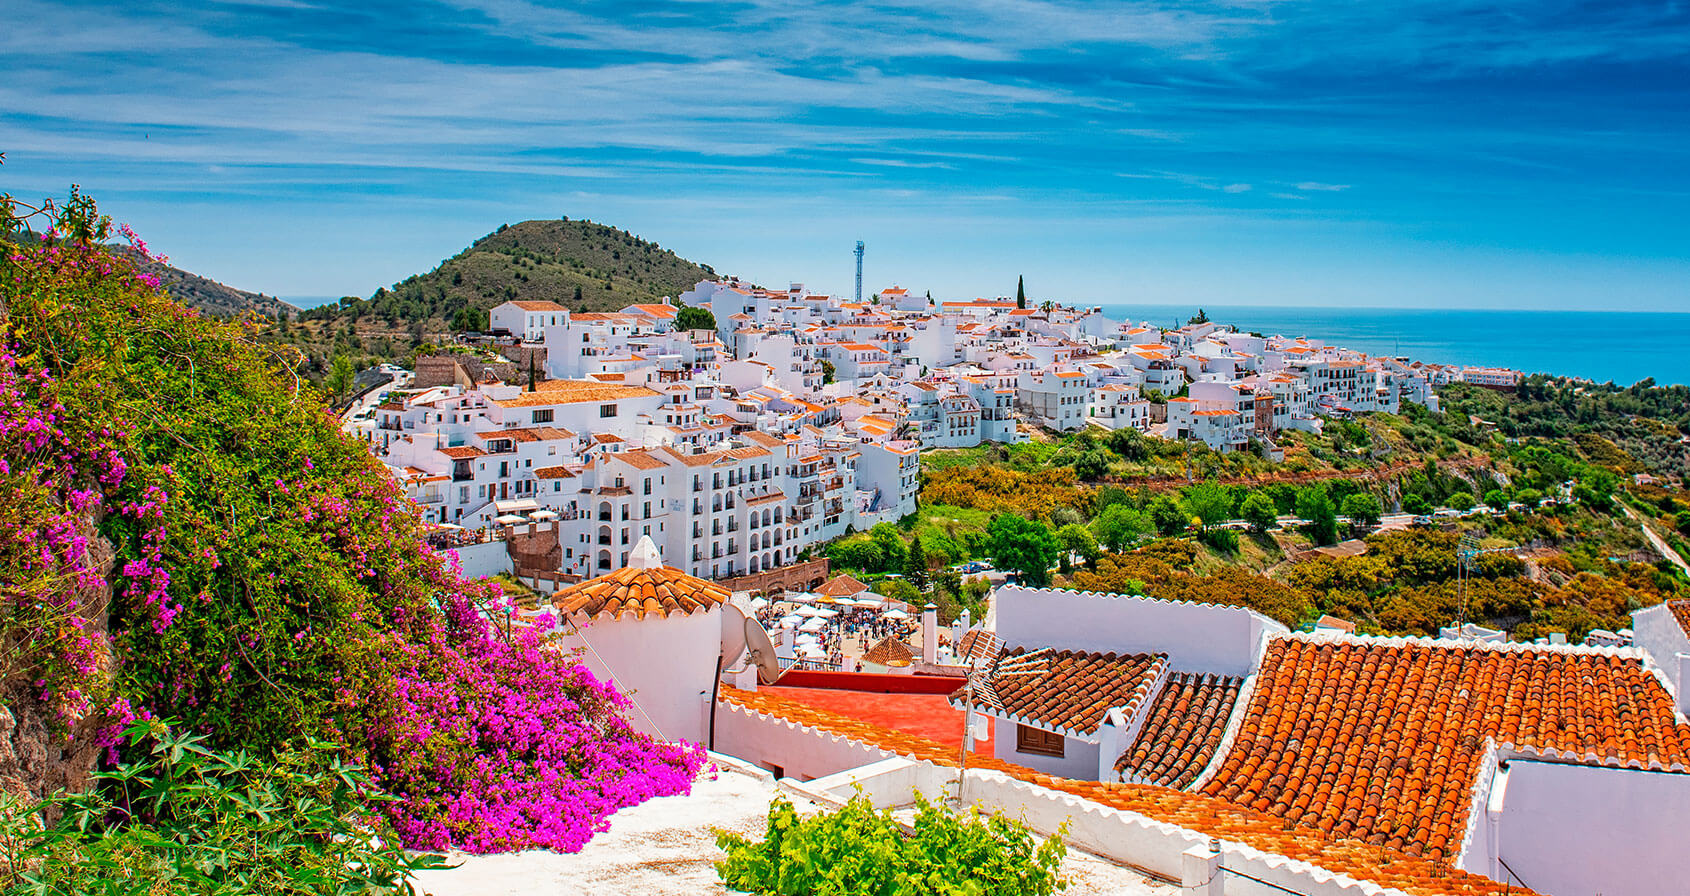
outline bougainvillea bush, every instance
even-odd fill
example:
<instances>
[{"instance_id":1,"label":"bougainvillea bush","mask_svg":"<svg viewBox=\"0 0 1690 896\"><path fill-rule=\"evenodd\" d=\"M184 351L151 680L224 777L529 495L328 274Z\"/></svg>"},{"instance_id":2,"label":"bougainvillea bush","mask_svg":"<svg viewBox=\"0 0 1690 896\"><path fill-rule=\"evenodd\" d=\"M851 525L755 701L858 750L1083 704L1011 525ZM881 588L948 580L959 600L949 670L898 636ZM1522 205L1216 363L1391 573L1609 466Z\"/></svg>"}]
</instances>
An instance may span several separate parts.
<instances>
[{"instance_id":1,"label":"bougainvillea bush","mask_svg":"<svg viewBox=\"0 0 1690 896\"><path fill-rule=\"evenodd\" d=\"M417 516L382 467L340 429L318 395L242 323L206 318L171 301L151 278L100 247L108 228L87 204L72 203L47 240L5 240L0 275L0 604L0 697L51 703L65 739L97 737L120 754L119 732L136 716L168 719L219 749L275 750L306 737L337 743L395 798L386 810L408 845L487 851L532 846L577 850L615 809L658 795L685 792L702 762L701 750L656 743L628 727L625 700L533 629L505 626L507 602L495 585L467 582L423 544Z\"/></svg>"}]
</instances>

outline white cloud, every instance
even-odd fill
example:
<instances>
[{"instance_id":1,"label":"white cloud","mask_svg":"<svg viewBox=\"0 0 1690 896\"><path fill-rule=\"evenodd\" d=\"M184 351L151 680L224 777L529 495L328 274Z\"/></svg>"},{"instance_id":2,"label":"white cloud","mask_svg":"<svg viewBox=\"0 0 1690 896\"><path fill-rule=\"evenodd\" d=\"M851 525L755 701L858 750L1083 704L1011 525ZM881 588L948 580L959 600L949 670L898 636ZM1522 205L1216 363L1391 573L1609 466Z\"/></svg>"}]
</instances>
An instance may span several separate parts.
<instances>
[{"instance_id":1,"label":"white cloud","mask_svg":"<svg viewBox=\"0 0 1690 896\"><path fill-rule=\"evenodd\" d=\"M1309 181L1307 181L1296 184L1296 189L1303 191L1330 192L1337 192L1347 190L1351 187L1347 184L1333 184Z\"/></svg>"}]
</instances>

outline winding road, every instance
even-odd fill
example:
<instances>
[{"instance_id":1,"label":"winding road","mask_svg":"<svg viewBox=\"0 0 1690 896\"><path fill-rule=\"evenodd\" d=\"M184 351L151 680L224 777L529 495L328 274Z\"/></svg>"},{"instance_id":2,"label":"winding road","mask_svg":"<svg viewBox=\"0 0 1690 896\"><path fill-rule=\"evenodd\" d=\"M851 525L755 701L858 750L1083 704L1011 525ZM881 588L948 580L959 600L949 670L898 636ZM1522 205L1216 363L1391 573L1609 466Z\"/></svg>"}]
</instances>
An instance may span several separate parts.
<instances>
[{"instance_id":1,"label":"winding road","mask_svg":"<svg viewBox=\"0 0 1690 896\"><path fill-rule=\"evenodd\" d=\"M1642 532L1657 552L1676 565L1688 575L1690 575L1690 564L1682 557L1641 518L1631 508L1622 503L1621 506L1625 513L1640 525Z\"/></svg>"}]
</instances>

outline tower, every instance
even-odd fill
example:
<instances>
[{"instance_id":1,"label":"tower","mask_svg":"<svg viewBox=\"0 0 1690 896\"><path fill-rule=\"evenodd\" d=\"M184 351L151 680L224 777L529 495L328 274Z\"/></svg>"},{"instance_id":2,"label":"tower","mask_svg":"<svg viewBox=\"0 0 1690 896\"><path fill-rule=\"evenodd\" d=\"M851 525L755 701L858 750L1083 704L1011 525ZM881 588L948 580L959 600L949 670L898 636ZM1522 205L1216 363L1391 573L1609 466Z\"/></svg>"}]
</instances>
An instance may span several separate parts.
<instances>
[{"instance_id":1,"label":"tower","mask_svg":"<svg viewBox=\"0 0 1690 896\"><path fill-rule=\"evenodd\" d=\"M862 301L862 269L865 246L864 242L859 240L856 244L854 252L856 264L855 301L859 305Z\"/></svg>"}]
</instances>

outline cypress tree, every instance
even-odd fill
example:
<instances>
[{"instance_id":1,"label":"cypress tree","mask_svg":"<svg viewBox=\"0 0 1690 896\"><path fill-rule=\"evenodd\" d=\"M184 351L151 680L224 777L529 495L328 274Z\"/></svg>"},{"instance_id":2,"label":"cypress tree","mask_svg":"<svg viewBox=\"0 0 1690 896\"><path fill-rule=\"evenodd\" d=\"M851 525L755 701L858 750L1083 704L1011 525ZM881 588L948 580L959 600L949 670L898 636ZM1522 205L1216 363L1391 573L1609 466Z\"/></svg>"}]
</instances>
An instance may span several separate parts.
<instances>
[{"instance_id":1,"label":"cypress tree","mask_svg":"<svg viewBox=\"0 0 1690 896\"><path fill-rule=\"evenodd\" d=\"M536 374L535 355L530 349L528 361L528 391L532 392L536 391Z\"/></svg>"},{"instance_id":2,"label":"cypress tree","mask_svg":"<svg viewBox=\"0 0 1690 896\"><path fill-rule=\"evenodd\" d=\"M919 536L915 535L907 549L904 573L905 579L918 588L925 591L929 580L927 561Z\"/></svg>"},{"instance_id":3,"label":"cypress tree","mask_svg":"<svg viewBox=\"0 0 1690 896\"><path fill-rule=\"evenodd\" d=\"M1024 276L1018 275L1017 298L1017 309L1026 309L1026 298L1024 288Z\"/></svg>"}]
</instances>

